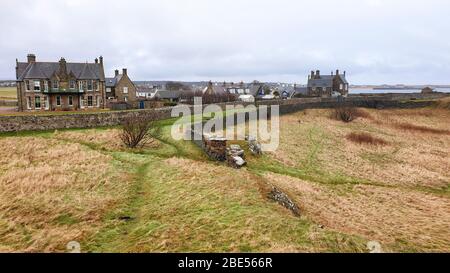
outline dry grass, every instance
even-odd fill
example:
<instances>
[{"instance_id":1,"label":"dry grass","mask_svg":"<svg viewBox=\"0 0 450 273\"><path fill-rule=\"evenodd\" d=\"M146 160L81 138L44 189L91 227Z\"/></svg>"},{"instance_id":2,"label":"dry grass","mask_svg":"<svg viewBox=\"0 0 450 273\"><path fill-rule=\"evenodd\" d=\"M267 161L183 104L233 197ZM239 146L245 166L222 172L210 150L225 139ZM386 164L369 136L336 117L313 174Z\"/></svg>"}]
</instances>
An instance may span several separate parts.
<instances>
[{"instance_id":1,"label":"dry grass","mask_svg":"<svg viewBox=\"0 0 450 273\"><path fill-rule=\"evenodd\" d=\"M402 123L394 125L399 129L413 131L423 133L439 134L446 135L450 135L450 130L440 129L431 128L424 126L420 126L409 123Z\"/></svg>"},{"instance_id":2,"label":"dry grass","mask_svg":"<svg viewBox=\"0 0 450 273\"><path fill-rule=\"evenodd\" d=\"M447 188L450 180L450 135L434 134L408 131L396 128L395 124L407 122L419 126L425 126L440 130L450 130L448 121L449 111L444 112L438 111L427 116L409 114L415 113L419 110L368 110L372 119L360 118L349 124L329 119L329 110L309 110L307 115L301 112L281 117L280 148L271 156L279 161L290 166L313 171L317 169L332 173L375 181L380 184L393 185L401 185L405 187L425 187L435 189ZM367 133L375 137L385 140L390 145L361 145L357 143L346 141L346 136L355 131Z\"/></svg>"},{"instance_id":3,"label":"dry grass","mask_svg":"<svg viewBox=\"0 0 450 273\"><path fill-rule=\"evenodd\" d=\"M365 185L358 185L351 188L346 187L336 188L319 185L291 177L272 174L268 173L265 177L276 185L290 192L307 216L314 221L334 230L348 234L353 234L362 236L369 240L376 240L382 243L385 250L400 251L446 252L450 251L450 204L449 199L419 192L390 188Z\"/></svg>"},{"instance_id":4,"label":"dry grass","mask_svg":"<svg viewBox=\"0 0 450 273\"><path fill-rule=\"evenodd\" d=\"M64 143L56 140L30 137L20 138L0 138L0 203L0 251L5 252L13 251L42 252L64 251L67 243L72 240L81 240L99 229L104 213L109 210L120 197L127 183L120 185L112 182L114 173L110 166L112 158L94 151L85 149L81 145Z\"/></svg>"},{"instance_id":5,"label":"dry grass","mask_svg":"<svg viewBox=\"0 0 450 273\"><path fill-rule=\"evenodd\" d=\"M367 133L359 133L353 132L346 136L347 139L356 143L362 144L379 145L386 145L387 143L386 141L380 138L372 136L371 134Z\"/></svg>"}]
</instances>

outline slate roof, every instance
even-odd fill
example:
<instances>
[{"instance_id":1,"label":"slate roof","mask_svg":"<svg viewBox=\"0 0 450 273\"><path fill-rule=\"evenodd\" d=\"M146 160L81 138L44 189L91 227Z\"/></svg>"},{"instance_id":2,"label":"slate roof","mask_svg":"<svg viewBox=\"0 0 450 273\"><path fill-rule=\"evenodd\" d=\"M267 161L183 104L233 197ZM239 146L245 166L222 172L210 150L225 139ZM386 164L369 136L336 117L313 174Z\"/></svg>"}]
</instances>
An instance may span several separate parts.
<instances>
[{"instance_id":1,"label":"slate roof","mask_svg":"<svg viewBox=\"0 0 450 273\"><path fill-rule=\"evenodd\" d=\"M162 99L176 99L180 98L181 94L181 91L175 91L163 90L160 90L156 91L155 97Z\"/></svg>"},{"instance_id":2,"label":"slate roof","mask_svg":"<svg viewBox=\"0 0 450 273\"><path fill-rule=\"evenodd\" d=\"M320 79L309 79L308 82L308 87L327 87L332 88L333 84L333 79L337 76L335 75L320 75ZM349 84L348 83L344 74L339 74L340 78L342 79L345 84Z\"/></svg>"},{"instance_id":3,"label":"slate roof","mask_svg":"<svg viewBox=\"0 0 450 273\"><path fill-rule=\"evenodd\" d=\"M116 77L112 78L105 78L105 85L107 88L114 87L115 87L118 82L119 82L122 77L122 74L117 75Z\"/></svg>"},{"instance_id":4,"label":"slate roof","mask_svg":"<svg viewBox=\"0 0 450 273\"><path fill-rule=\"evenodd\" d=\"M58 71L60 67L59 62L35 62L31 63L19 62L17 65L18 68L16 76L17 80L21 81L25 79L50 79L54 73ZM67 71L68 75L72 73L77 79L83 80L86 79L90 79L104 81L105 79L102 64L98 63L66 63Z\"/></svg>"}]
</instances>

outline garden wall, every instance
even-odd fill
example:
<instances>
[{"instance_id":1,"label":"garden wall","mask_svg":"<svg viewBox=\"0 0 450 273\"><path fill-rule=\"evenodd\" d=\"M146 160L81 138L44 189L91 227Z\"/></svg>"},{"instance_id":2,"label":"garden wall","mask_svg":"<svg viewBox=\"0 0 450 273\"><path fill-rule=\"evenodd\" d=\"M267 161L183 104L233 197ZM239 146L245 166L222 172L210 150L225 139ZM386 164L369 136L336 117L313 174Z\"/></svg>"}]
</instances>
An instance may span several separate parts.
<instances>
[{"instance_id":1,"label":"garden wall","mask_svg":"<svg viewBox=\"0 0 450 273\"><path fill-rule=\"evenodd\" d=\"M171 112L174 107L169 107L165 108L127 111L117 111L90 113L61 114L49 113L50 114L29 115L0 116L0 132L12 132L34 130L49 130L69 128L89 128L119 125L124 118L135 115L145 115L151 112L156 112L159 119L166 119L171 118ZM256 103L257 106L266 105L280 105L280 114L286 114L291 113L305 109L320 108L331 108L342 105L371 108L417 108L429 106L434 102L430 101L416 101L422 99L428 99L422 95L421 98L413 97L409 95L395 97L379 95L380 96L352 96L348 98L343 102L335 98L328 98L324 99L318 98L314 98L268 101L260 101ZM226 103L218 104L223 110L226 105L248 105L251 103Z\"/></svg>"}]
</instances>

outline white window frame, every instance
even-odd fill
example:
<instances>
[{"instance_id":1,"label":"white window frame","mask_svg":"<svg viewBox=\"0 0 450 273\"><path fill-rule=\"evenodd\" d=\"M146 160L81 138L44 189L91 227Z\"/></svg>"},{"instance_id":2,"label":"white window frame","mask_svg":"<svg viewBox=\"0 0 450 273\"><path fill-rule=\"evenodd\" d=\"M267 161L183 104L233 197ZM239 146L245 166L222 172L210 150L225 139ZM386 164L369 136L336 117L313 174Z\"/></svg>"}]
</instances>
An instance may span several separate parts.
<instances>
[{"instance_id":1,"label":"white window frame","mask_svg":"<svg viewBox=\"0 0 450 273\"><path fill-rule=\"evenodd\" d=\"M48 82L46 79L44 82L44 90L47 91L49 90Z\"/></svg>"},{"instance_id":2,"label":"white window frame","mask_svg":"<svg viewBox=\"0 0 450 273\"><path fill-rule=\"evenodd\" d=\"M59 81L57 80L52 80L52 89L58 89L59 87ZM54 87L54 85L56 82L56 87Z\"/></svg>"},{"instance_id":3,"label":"white window frame","mask_svg":"<svg viewBox=\"0 0 450 273\"><path fill-rule=\"evenodd\" d=\"M86 82L87 86L87 91L93 91L93 81L91 80L87 80L87 84ZM90 84L90 88L89 86Z\"/></svg>"},{"instance_id":4,"label":"white window frame","mask_svg":"<svg viewBox=\"0 0 450 273\"><path fill-rule=\"evenodd\" d=\"M33 91L36 92L40 92L41 90L41 81L39 80L34 80L33 83Z\"/></svg>"},{"instance_id":5,"label":"white window frame","mask_svg":"<svg viewBox=\"0 0 450 273\"><path fill-rule=\"evenodd\" d=\"M27 99L27 109L31 110L32 108L32 100L31 96L28 96Z\"/></svg>"},{"instance_id":6,"label":"white window frame","mask_svg":"<svg viewBox=\"0 0 450 273\"><path fill-rule=\"evenodd\" d=\"M124 102L128 102L128 96L124 96Z\"/></svg>"},{"instance_id":7,"label":"white window frame","mask_svg":"<svg viewBox=\"0 0 450 273\"><path fill-rule=\"evenodd\" d=\"M74 80L69 80L69 89L76 89L76 81ZM73 83L73 87L72 85Z\"/></svg>"},{"instance_id":8,"label":"white window frame","mask_svg":"<svg viewBox=\"0 0 450 273\"><path fill-rule=\"evenodd\" d=\"M30 90L31 92L30 80L25 80L25 90L29 92Z\"/></svg>"},{"instance_id":9,"label":"white window frame","mask_svg":"<svg viewBox=\"0 0 450 273\"><path fill-rule=\"evenodd\" d=\"M91 95L87 97L87 104L88 108L92 108L94 104L93 99L94 99L92 95ZM91 98L91 105L89 105L89 98Z\"/></svg>"},{"instance_id":10,"label":"white window frame","mask_svg":"<svg viewBox=\"0 0 450 273\"><path fill-rule=\"evenodd\" d=\"M111 93L112 91L113 90L109 87L105 89L107 90L106 91L107 93Z\"/></svg>"},{"instance_id":11,"label":"white window frame","mask_svg":"<svg viewBox=\"0 0 450 273\"><path fill-rule=\"evenodd\" d=\"M79 81L79 89L80 91L84 91L83 86L83 81Z\"/></svg>"},{"instance_id":12,"label":"white window frame","mask_svg":"<svg viewBox=\"0 0 450 273\"><path fill-rule=\"evenodd\" d=\"M123 88L123 92L124 94L128 94L128 87L124 86Z\"/></svg>"},{"instance_id":13,"label":"white window frame","mask_svg":"<svg viewBox=\"0 0 450 273\"><path fill-rule=\"evenodd\" d=\"M45 96L44 99L44 106L47 111L49 108L49 96Z\"/></svg>"},{"instance_id":14,"label":"white window frame","mask_svg":"<svg viewBox=\"0 0 450 273\"><path fill-rule=\"evenodd\" d=\"M40 110L42 107L41 97L40 96L36 96L35 99L35 105L34 103L35 109L36 109ZM38 100L39 102L39 107L36 106Z\"/></svg>"}]
</instances>

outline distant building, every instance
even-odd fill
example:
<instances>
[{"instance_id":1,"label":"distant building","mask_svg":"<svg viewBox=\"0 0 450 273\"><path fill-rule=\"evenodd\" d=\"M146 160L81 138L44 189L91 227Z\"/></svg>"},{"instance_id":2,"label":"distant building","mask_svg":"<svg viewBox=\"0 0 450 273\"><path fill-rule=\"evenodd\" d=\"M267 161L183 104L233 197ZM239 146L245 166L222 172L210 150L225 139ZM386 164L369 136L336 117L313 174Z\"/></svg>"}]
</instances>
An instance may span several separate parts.
<instances>
[{"instance_id":1,"label":"distant building","mask_svg":"<svg viewBox=\"0 0 450 273\"><path fill-rule=\"evenodd\" d=\"M346 79L346 71L342 74L339 73L339 70L336 70L336 74L331 73L331 75L321 75L320 70L315 71L317 72L312 71L310 76L308 77L307 92L307 96L318 97L330 97L338 93L343 96L347 96L349 89L349 85Z\"/></svg>"},{"instance_id":2,"label":"distant building","mask_svg":"<svg viewBox=\"0 0 450 273\"><path fill-rule=\"evenodd\" d=\"M159 90L155 92L154 98L162 100L166 100L172 102L179 102L181 95L182 91L170 90Z\"/></svg>"},{"instance_id":3,"label":"distant building","mask_svg":"<svg viewBox=\"0 0 450 273\"><path fill-rule=\"evenodd\" d=\"M103 58L95 59L95 63L77 63L67 62L63 57L57 62L37 62L34 54L27 55L27 62L20 62L16 59L16 74L18 105L19 111L48 111L69 110L100 109L105 107L105 80L103 64Z\"/></svg>"},{"instance_id":4,"label":"distant building","mask_svg":"<svg viewBox=\"0 0 450 273\"><path fill-rule=\"evenodd\" d=\"M106 97L109 102L125 102L134 103L137 99L137 89L136 87L129 77L126 68L123 68L122 73L123 74L119 74L119 70L115 70L115 76L112 78L105 78L106 88Z\"/></svg>"},{"instance_id":5,"label":"distant building","mask_svg":"<svg viewBox=\"0 0 450 273\"><path fill-rule=\"evenodd\" d=\"M429 87L426 87L422 89L421 93L423 94L427 94L434 93L434 90L433 89Z\"/></svg>"}]
</instances>

